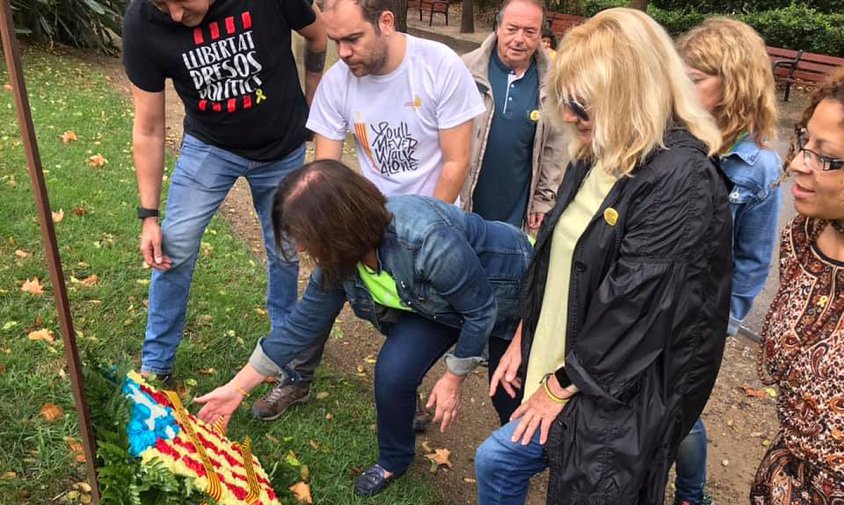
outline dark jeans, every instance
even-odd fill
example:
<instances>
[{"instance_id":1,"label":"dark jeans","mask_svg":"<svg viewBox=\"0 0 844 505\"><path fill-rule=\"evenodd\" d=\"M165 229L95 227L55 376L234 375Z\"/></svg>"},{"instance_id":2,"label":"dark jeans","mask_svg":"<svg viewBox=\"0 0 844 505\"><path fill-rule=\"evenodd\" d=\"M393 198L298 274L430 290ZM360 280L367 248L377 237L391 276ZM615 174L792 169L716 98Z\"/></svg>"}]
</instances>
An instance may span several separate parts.
<instances>
[{"instance_id":1,"label":"dark jeans","mask_svg":"<svg viewBox=\"0 0 844 505\"><path fill-rule=\"evenodd\" d=\"M511 398L500 384L492 399L492 403L499 417L500 425L503 426L508 423L511 415L521 403L523 396L523 389L518 389L516 398ZM503 355L509 346L511 341L506 340L495 337L489 337L488 378L490 381Z\"/></svg>"},{"instance_id":2,"label":"dark jeans","mask_svg":"<svg viewBox=\"0 0 844 505\"><path fill-rule=\"evenodd\" d=\"M398 474L404 473L412 462L415 452L415 434L412 426L417 398L417 389L428 371L457 340L461 330L437 323L412 313L401 315L391 329L379 354L375 368L375 391L379 453L378 464L389 471Z\"/></svg>"},{"instance_id":3,"label":"dark jeans","mask_svg":"<svg viewBox=\"0 0 844 505\"><path fill-rule=\"evenodd\" d=\"M706 479L707 437L703 421L699 418L690 432L681 443L678 449L676 460L675 503L681 503L685 500L694 505L701 505L704 495Z\"/></svg>"}]
</instances>

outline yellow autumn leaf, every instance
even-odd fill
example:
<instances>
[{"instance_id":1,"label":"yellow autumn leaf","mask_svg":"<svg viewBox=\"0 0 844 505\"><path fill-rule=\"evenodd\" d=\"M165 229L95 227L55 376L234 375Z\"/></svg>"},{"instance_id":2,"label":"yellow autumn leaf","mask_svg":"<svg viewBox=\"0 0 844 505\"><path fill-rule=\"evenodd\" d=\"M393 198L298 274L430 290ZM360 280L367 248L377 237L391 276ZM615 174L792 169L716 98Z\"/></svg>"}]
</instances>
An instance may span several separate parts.
<instances>
[{"instance_id":1,"label":"yellow autumn leaf","mask_svg":"<svg viewBox=\"0 0 844 505\"><path fill-rule=\"evenodd\" d=\"M78 283L82 286L87 287L92 287L97 285L99 280L97 275L92 275L81 281Z\"/></svg>"},{"instance_id":2,"label":"yellow autumn leaf","mask_svg":"<svg viewBox=\"0 0 844 505\"><path fill-rule=\"evenodd\" d=\"M72 131L64 131L60 136L62 143L69 144L67 143L73 142L78 140L77 135Z\"/></svg>"},{"instance_id":3,"label":"yellow autumn leaf","mask_svg":"<svg viewBox=\"0 0 844 505\"><path fill-rule=\"evenodd\" d=\"M452 469L452 464L449 459L450 457L450 450L443 448L434 449L434 453L425 455L426 459L427 458L438 465L436 466L447 466Z\"/></svg>"},{"instance_id":4,"label":"yellow autumn leaf","mask_svg":"<svg viewBox=\"0 0 844 505\"><path fill-rule=\"evenodd\" d=\"M84 449L80 441L71 437L65 437L64 439L74 456L75 461L79 463L85 463L85 458Z\"/></svg>"},{"instance_id":5,"label":"yellow autumn leaf","mask_svg":"<svg viewBox=\"0 0 844 505\"><path fill-rule=\"evenodd\" d=\"M304 482L300 482L290 486L289 489L291 491L298 502L303 503L312 504L313 502L310 485Z\"/></svg>"},{"instance_id":6,"label":"yellow autumn leaf","mask_svg":"<svg viewBox=\"0 0 844 505\"><path fill-rule=\"evenodd\" d=\"M88 164L93 168L100 168L107 164L108 160L98 153L98 154L93 155L88 158Z\"/></svg>"},{"instance_id":7,"label":"yellow autumn leaf","mask_svg":"<svg viewBox=\"0 0 844 505\"><path fill-rule=\"evenodd\" d=\"M64 413L63 409L59 406L51 403L45 403L42 407L40 411L40 415L45 418L49 422L53 422L63 417Z\"/></svg>"},{"instance_id":8,"label":"yellow autumn leaf","mask_svg":"<svg viewBox=\"0 0 844 505\"><path fill-rule=\"evenodd\" d=\"M50 330L45 328L44 329L32 331L27 335L27 339L34 341L44 341L50 343L54 343L55 339L54 333Z\"/></svg>"},{"instance_id":9,"label":"yellow autumn leaf","mask_svg":"<svg viewBox=\"0 0 844 505\"><path fill-rule=\"evenodd\" d=\"M52 220L54 223L58 223L62 221L64 217L64 213L63 209L59 209L58 211L54 212L52 212Z\"/></svg>"},{"instance_id":10,"label":"yellow autumn leaf","mask_svg":"<svg viewBox=\"0 0 844 505\"><path fill-rule=\"evenodd\" d=\"M32 295L39 296L44 294L44 288L37 277L34 277L33 279L25 281L21 288L21 291L28 293Z\"/></svg>"}]
</instances>

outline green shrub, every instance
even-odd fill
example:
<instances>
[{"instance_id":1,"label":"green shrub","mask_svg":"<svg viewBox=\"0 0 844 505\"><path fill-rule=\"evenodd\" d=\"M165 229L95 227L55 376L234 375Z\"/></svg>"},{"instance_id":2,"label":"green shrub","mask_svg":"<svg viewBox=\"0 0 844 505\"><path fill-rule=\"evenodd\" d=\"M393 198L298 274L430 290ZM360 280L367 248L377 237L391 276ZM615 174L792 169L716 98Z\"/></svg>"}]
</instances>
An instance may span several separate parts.
<instances>
[{"instance_id":1,"label":"green shrub","mask_svg":"<svg viewBox=\"0 0 844 505\"><path fill-rule=\"evenodd\" d=\"M684 10L693 9L699 12L728 14L751 13L785 8L792 4L794 0L700 0L693 2L686 0L651 0L649 4L662 10ZM844 11L844 0L801 0L800 5L825 13L839 13Z\"/></svg>"},{"instance_id":2,"label":"green shrub","mask_svg":"<svg viewBox=\"0 0 844 505\"><path fill-rule=\"evenodd\" d=\"M742 15L736 17L754 27L765 40L768 45L844 57L844 31L841 26L844 21L844 14L824 14L803 5L793 4L785 8Z\"/></svg>"},{"instance_id":3,"label":"green shrub","mask_svg":"<svg viewBox=\"0 0 844 505\"><path fill-rule=\"evenodd\" d=\"M17 34L36 42L58 43L80 48L94 48L107 53L114 53L117 49L114 44L114 35L120 35L122 26L122 18L128 4L128 0L12 0L13 18Z\"/></svg>"},{"instance_id":4,"label":"green shrub","mask_svg":"<svg viewBox=\"0 0 844 505\"><path fill-rule=\"evenodd\" d=\"M767 45L830 55L844 57L844 13L827 14L802 4L791 4L782 8L744 14L734 14L730 16L745 22L755 28L766 41ZM647 12L673 36L677 36L689 30L711 16L725 14L685 8L673 10L666 10L657 6L658 2L650 2ZM629 5L629 0L582 0L582 11L566 10L565 6L573 4L572 0L552 4L562 12L586 16L592 16L604 9ZM830 0L827 4L832 4L836 1L844 3L844 0Z\"/></svg>"}]
</instances>

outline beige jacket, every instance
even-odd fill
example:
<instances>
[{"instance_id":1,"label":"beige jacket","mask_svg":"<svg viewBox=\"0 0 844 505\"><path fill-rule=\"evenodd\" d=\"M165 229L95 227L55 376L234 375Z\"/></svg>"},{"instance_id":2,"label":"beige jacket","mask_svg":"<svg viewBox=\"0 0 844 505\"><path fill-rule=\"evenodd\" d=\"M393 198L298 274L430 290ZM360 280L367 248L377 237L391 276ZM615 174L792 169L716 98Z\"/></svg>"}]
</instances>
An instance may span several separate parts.
<instances>
[{"instance_id":1,"label":"beige jacket","mask_svg":"<svg viewBox=\"0 0 844 505\"><path fill-rule=\"evenodd\" d=\"M557 190L562 178L565 167L569 161L564 136L550 122L546 96L545 81L551 61L540 46L535 54L540 85L539 95L540 109L540 119L537 125L533 144L532 167L528 213L547 213L554 206ZM478 180L484 156L494 111L494 101L488 75L488 66L491 56L497 45L497 37L493 32L479 48L461 56L473 77L483 97L487 113L475 117L474 124L473 149L469 174L460 195L464 210L471 211L473 193Z\"/></svg>"}]
</instances>

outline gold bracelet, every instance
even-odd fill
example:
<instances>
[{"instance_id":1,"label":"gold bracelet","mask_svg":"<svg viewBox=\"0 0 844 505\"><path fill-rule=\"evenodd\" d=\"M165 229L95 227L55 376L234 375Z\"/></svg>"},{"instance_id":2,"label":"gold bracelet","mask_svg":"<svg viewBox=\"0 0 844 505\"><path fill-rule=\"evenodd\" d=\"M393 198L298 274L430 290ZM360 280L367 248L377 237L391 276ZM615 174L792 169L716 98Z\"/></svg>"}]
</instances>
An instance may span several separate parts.
<instances>
[{"instance_id":1,"label":"gold bracelet","mask_svg":"<svg viewBox=\"0 0 844 505\"><path fill-rule=\"evenodd\" d=\"M561 398L556 395L552 392L548 383L550 378L552 374L548 373L549 374L545 374L540 382L542 384L546 394L552 401L561 405L565 405L570 400L567 398Z\"/></svg>"},{"instance_id":2,"label":"gold bracelet","mask_svg":"<svg viewBox=\"0 0 844 505\"><path fill-rule=\"evenodd\" d=\"M232 381L232 386L233 384L234 389L242 395L244 399L249 398L250 394L238 384L236 382Z\"/></svg>"}]
</instances>

